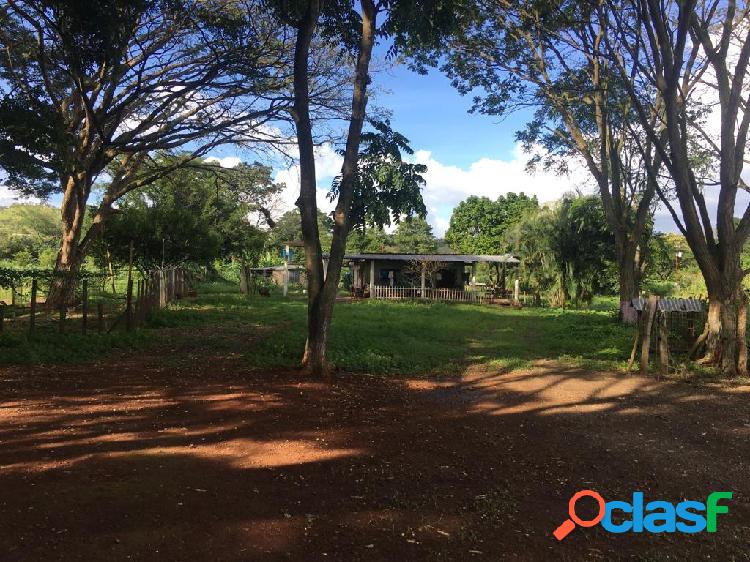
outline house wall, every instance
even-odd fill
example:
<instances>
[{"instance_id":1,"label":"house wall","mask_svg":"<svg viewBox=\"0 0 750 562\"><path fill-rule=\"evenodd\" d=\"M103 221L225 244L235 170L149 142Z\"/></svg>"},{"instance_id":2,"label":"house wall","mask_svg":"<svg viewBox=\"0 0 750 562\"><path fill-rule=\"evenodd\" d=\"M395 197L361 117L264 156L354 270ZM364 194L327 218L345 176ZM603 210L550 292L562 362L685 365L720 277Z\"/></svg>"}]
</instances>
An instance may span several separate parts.
<instances>
[{"instance_id":1,"label":"house wall","mask_svg":"<svg viewBox=\"0 0 750 562\"><path fill-rule=\"evenodd\" d=\"M414 271L414 267L409 262L398 260L365 260L356 263L353 269L353 287L362 288L370 284L372 262L374 261L374 284L380 286L421 286L420 271ZM469 278L463 273L466 265L462 262L448 262L440 275L441 279L436 279L437 287L462 288ZM393 278L388 274L393 271ZM428 277L427 283L429 287L430 282Z\"/></svg>"},{"instance_id":2,"label":"house wall","mask_svg":"<svg viewBox=\"0 0 750 562\"><path fill-rule=\"evenodd\" d=\"M290 284L295 284L299 283L303 284L306 283L306 271L303 269L290 269L289 272L290 276L289 281ZM274 283L278 286L283 286L285 273L284 269L274 269L272 272L271 277Z\"/></svg>"}]
</instances>

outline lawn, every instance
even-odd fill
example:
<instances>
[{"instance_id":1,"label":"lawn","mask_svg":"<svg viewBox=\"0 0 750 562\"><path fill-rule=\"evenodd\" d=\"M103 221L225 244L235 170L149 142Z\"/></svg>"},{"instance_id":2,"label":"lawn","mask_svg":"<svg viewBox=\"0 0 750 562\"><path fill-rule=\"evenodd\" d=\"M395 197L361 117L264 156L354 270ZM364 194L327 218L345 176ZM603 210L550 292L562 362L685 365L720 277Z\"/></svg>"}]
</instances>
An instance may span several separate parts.
<instances>
[{"instance_id":1,"label":"lawn","mask_svg":"<svg viewBox=\"0 0 750 562\"><path fill-rule=\"evenodd\" d=\"M555 359L585 367L617 369L624 366L633 332L617 324L613 312L597 310L512 309L463 304L363 301L337 304L332 329L329 358L337 368L350 372L381 374L453 374L471 366L520 368L537 359ZM52 328L29 341L22 332L7 334L0 339L3 352L0 364L59 361L78 362L101 358L112 346L138 349L163 342L189 349L196 338L228 353L242 355L246 366L268 368L288 368L298 364L304 343L306 302L303 297L244 297L234 286L222 283L201 285L198 298L182 300L155 314L147 328L135 334L89 335L85 338L72 332L60 337ZM191 360L188 353L172 357L170 361Z\"/></svg>"}]
</instances>

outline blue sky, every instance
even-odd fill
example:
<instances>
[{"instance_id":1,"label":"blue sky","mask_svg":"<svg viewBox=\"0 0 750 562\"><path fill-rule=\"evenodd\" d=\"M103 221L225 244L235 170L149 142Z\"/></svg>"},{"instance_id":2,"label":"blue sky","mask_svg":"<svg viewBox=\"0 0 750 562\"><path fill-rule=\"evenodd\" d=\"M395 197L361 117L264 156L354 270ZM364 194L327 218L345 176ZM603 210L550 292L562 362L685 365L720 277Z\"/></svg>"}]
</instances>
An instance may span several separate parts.
<instances>
[{"instance_id":1,"label":"blue sky","mask_svg":"<svg viewBox=\"0 0 750 562\"><path fill-rule=\"evenodd\" d=\"M522 153L515 140L515 134L524 124L529 114L516 113L501 121L497 118L468 113L472 99L460 95L441 72L434 71L426 75L416 74L404 66L392 66L374 73L372 91L376 93L370 103L392 113L391 125L408 138L415 153L414 160L428 166L424 196L428 210L428 219L438 236L442 236L448 225L453 208L462 200L471 195L481 195L493 198L512 191L536 195L543 202L554 200L574 188L592 191L585 175L579 173L572 177L558 177L548 173L527 174L524 168L529 156ZM318 166L319 204L325 211L330 206L324 196L341 163L332 147L321 147L317 161ZM279 170L276 179L287 184L288 188L284 203L289 207L296 198L298 186L298 171L293 167ZM375 66L383 66L381 59ZM223 156L230 155L225 149Z\"/></svg>"},{"instance_id":2,"label":"blue sky","mask_svg":"<svg viewBox=\"0 0 750 562\"><path fill-rule=\"evenodd\" d=\"M408 137L415 148L428 148L436 159L447 164L464 167L481 158L511 158L515 144L514 132L523 126L525 115L516 114L501 122L495 117L467 113L471 107L470 96L461 96L450 84L449 79L436 70L425 76L414 73L402 65L376 75L374 84L386 90L374 101L393 111L393 126Z\"/></svg>"}]
</instances>

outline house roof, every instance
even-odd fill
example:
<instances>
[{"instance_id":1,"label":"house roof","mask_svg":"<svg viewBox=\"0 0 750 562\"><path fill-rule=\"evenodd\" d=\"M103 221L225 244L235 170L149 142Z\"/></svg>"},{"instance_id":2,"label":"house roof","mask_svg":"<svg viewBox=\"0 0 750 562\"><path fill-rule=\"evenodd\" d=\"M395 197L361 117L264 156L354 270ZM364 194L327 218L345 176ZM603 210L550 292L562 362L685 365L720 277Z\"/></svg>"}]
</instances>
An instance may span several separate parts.
<instances>
[{"instance_id":1,"label":"house roof","mask_svg":"<svg viewBox=\"0 0 750 562\"><path fill-rule=\"evenodd\" d=\"M364 253L362 254L349 254L345 255L345 259L356 261L357 260L382 260L405 261L458 262L473 263L477 262L500 263L505 263L516 264L521 262L510 254L498 255L480 255L458 254L386 254Z\"/></svg>"}]
</instances>

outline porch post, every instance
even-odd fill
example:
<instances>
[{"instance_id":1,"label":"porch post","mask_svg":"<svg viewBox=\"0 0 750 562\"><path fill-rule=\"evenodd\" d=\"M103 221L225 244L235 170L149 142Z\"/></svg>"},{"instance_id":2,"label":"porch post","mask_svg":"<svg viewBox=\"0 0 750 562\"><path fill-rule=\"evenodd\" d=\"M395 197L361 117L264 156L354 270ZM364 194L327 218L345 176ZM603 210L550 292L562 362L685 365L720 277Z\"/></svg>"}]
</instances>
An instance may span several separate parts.
<instances>
[{"instance_id":1,"label":"porch post","mask_svg":"<svg viewBox=\"0 0 750 562\"><path fill-rule=\"evenodd\" d=\"M373 291L373 289L375 281L375 261L373 258L370 262L370 294L372 297Z\"/></svg>"},{"instance_id":2,"label":"porch post","mask_svg":"<svg viewBox=\"0 0 750 562\"><path fill-rule=\"evenodd\" d=\"M426 279L426 264L422 262L421 275L421 289L420 296L421 298L425 298Z\"/></svg>"},{"instance_id":3,"label":"porch post","mask_svg":"<svg viewBox=\"0 0 750 562\"><path fill-rule=\"evenodd\" d=\"M519 303L520 283L518 279L515 279L514 286L514 303Z\"/></svg>"},{"instance_id":4,"label":"porch post","mask_svg":"<svg viewBox=\"0 0 750 562\"><path fill-rule=\"evenodd\" d=\"M476 270L477 266L476 262L472 262L471 280L472 300L476 300Z\"/></svg>"},{"instance_id":5,"label":"porch post","mask_svg":"<svg viewBox=\"0 0 750 562\"><path fill-rule=\"evenodd\" d=\"M286 297L288 293L289 272L288 263L286 260L284 264L283 283L283 296Z\"/></svg>"},{"instance_id":6,"label":"porch post","mask_svg":"<svg viewBox=\"0 0 750 562\"><path fill-rule=\"evenodd\" d=\"M283 282L283 296L286 297L288 293L289 269L288 267L290 254L290 249L289 244L286 244L285 247L284 265Z\"/></svg>"}]
</instances>

